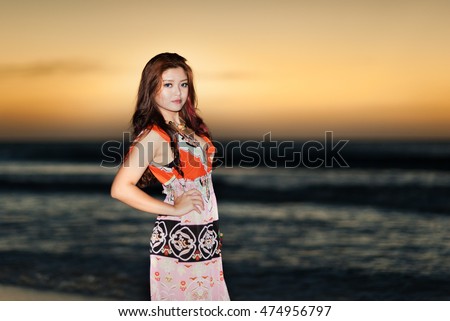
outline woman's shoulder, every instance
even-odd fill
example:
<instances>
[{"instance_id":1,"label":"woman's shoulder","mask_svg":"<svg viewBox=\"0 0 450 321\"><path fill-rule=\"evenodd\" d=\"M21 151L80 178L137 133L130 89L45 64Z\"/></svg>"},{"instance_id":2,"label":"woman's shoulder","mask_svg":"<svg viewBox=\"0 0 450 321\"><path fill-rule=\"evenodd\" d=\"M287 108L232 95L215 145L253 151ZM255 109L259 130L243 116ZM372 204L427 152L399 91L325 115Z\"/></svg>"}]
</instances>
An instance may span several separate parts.
<instances>
[{"instance_id":1,"label":"woman's shoulder","mask_svg":"<svg viewBox=\"0 0 450 321\"><path fill-rule=\"evenodd\" d=\"M133 141L130 147L129 153L133 149L137 148L143 152L147 151L149 148L154 151L159 149L163 143L170 141L167 135L163 130L156 126L148 126L142 130L136 137Z\"/></svg>"},{"instance_id":2,"label":"woman's shoulder","mask_svg":"<svg viewBox=\"0 0 450 321\"><path fill-rule=\"evenodd\" d=\"M148 129L150 133L153 133L153 135L157 135L158 136L164 140L170 142L170 137L162 128L155 124L154 124L146 127L147 131Z\"/></svg>"},{"instance_id":3,"label":"woman's shoulder","mask_svg":"<svg viewBox=\"0 0 450 321\"><path fill-rule=\"evenodd\" d=\"M152 124L154 125L149 125L142 130L136 137L134 141L135 142L153 141L156 142L169 141L170 143L170 138L168 134L162 129L157 125Z\"/></svg>"}]
</instances>

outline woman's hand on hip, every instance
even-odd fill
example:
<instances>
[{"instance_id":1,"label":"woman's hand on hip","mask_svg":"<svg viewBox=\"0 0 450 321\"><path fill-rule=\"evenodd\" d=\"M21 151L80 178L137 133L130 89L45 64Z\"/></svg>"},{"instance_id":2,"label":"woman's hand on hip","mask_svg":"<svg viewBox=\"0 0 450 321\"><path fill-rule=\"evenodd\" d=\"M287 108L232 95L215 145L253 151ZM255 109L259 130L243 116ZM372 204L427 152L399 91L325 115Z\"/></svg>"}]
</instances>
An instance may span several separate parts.
<instances>
[{"instance_id":1,"label":"woman's hand on hip","mask_svg":"<svg viewBox=\"0 0 450 321\"><path fill-rule=\"evenodd\" d=\"M201 192L196 189L192 189L187 191L175 198L174 203L175 211L177 216L182 216L188 213L193 210L194 210L200 214L204 208L204 204Z\"/></svg>"}]
</instances>

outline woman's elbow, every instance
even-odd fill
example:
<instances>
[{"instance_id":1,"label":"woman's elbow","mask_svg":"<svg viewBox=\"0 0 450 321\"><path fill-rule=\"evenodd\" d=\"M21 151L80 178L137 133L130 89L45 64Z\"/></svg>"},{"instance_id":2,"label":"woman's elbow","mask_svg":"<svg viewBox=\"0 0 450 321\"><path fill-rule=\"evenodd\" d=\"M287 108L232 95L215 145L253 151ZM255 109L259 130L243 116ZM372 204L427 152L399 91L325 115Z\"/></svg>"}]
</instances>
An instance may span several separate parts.
<instances>
[{"instance_id":1,"label":"woman's elbow","mask_svg":"<svg viewBox=\"0 0 450 321\"><path fill-rule=\"evenodd\" d=\"M120 199L121 195L121 189L119 185L114 183L113 183L110 190L110 196L115 199Z\"/></svg>"},{"instance_id":2,"label":"woman's elbow","mask_svg":"<svg viewBox=\"0 0 450 321\"><path fill-rule=\"evenodd\" d=\"M133 183L129 182L120 182L114 181L111 186L110 193L111 197L115 199L121 200L122 199L128 194L132 192L131 188L135 186Z\"/></svg>"}]
</instances>

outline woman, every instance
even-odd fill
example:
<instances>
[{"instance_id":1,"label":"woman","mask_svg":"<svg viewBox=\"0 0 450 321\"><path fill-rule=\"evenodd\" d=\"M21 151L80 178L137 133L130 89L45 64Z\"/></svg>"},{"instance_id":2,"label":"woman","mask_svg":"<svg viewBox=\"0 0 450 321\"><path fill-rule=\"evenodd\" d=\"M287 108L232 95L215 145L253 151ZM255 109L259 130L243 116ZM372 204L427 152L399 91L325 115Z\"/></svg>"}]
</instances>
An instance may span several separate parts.
<instances>
[{"instance_id":1,"label":"woman","mask_svg":"<svg viewBox=\"0 0 450 321\"><path fill-rule=\"evenodd\" d=\"M207 126L196 112L196 95L193 84L193 74L185 59L174 53L162 53L152 58L147 64L142 72L135 112L132 119L134 140L115 178L111 188L111 196L137 209L158 215L153 230L150 243L150 294L152 300L230 300L223 275L221 255L221 235L219 230L217 205L211 179L212 161L215 151ZM163 192L166 196L163 202L149 195L140 189L154 177L163 185Z\"/></svg>"}]
</instances>

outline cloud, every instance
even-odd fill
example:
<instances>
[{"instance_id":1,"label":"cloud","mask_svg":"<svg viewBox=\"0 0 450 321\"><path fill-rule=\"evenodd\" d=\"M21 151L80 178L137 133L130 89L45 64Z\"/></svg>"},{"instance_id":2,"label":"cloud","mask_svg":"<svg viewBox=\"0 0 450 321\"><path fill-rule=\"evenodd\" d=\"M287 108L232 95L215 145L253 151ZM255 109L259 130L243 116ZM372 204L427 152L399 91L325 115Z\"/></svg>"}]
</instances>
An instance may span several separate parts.
<instances>
[{"instance_id":1,"label":"cloud","mask_svg":"<svg viewBox=\"0 0 450 321\"><path fill-rule=\"evenodd\" d=\"M3 77L19 76L36 77L47 76L57 74L75 74L88 73L100 70L105 70L104 66L98 63L90 61L80 60L72 59L74 60L66 60L44 61L24 63L14 64L0 64L0 76Z\"/></svg>"}]
</instances>

